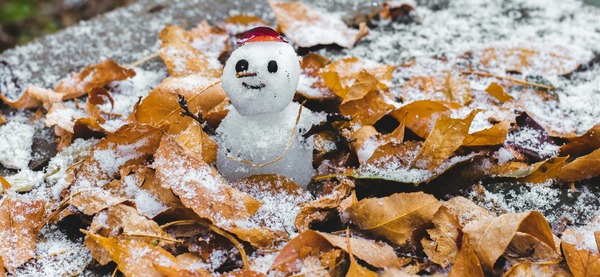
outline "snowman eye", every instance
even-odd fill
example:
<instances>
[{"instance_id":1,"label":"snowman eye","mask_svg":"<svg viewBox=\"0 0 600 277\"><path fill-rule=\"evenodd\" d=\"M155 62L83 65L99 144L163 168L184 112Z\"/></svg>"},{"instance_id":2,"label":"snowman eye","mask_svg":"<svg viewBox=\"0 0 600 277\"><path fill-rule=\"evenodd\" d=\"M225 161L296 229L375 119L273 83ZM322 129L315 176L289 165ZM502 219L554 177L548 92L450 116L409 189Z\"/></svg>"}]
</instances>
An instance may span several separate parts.
<instances>
[{"instance_id":1,"label":"snowman eye","mask_svg":"<svg viewBox=\"0 0 600 277\"><path fill-rule=\"evenodd\" d=\"M236 64L235 68L237 73L247 71L249 65L247 61L243 59L240 59Z\"/></svg>"},{"instance_id":2,"label":"snowman eye","mask_svg":"<svg viewBox=\"0 0 600 277\"><path fill-rule=\"evenodd\" d=\"M270 62L269 60L268 67L268 71L271 73L276 73L278 69L278 66L276 61L272 60Z\"/></svg>"}]
</instances>

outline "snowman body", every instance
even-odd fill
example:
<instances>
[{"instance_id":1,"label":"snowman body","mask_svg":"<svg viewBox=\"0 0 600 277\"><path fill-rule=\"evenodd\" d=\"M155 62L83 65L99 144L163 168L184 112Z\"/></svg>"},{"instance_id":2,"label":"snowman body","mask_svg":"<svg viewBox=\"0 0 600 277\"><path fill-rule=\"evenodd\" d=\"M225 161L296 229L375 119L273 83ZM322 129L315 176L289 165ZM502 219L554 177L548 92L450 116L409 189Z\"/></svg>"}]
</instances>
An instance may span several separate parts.
<instances>
[{"instance_id":1,"label":"snowman body","mask_svg":"<svg viewBox=\"0 0 600 277\"><path fill-rule=\"evenodd\" d=\"M234 51L228 60L223 71L222 85L232 104L229 112L216 130L216 139L219 146L216 166L220 173L232 182L256 174L277 174L290 178L303 187L307 186L313 175L312 161L313 137L306 138L302 136L318 121L311 111L292 101L298 83L300 68L297 55L289 44L279 41L263 41L245 44Z\"/></svg>"}]
</instances>

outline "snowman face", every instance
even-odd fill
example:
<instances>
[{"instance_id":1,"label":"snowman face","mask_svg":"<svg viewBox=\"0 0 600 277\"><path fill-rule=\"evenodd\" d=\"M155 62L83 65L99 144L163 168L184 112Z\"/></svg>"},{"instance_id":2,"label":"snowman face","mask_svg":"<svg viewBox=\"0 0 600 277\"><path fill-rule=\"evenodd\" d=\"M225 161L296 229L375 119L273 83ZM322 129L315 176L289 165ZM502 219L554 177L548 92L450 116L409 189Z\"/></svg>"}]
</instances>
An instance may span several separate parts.
<instances>
[{"instance_id":1,"label":"snowman face","mask_svg":"<svg viewBox=\"0 0 600 277\"><path fill-rule=\"evenodd\" d=\"M226 63L222 78L222 86L238 113L244 116L277 112L282 111L292 100L299 80L300 68L298 57L293 49L289 44L281 42L253 42L244 45L234 51Z\"/></svg>"}]
</instances>

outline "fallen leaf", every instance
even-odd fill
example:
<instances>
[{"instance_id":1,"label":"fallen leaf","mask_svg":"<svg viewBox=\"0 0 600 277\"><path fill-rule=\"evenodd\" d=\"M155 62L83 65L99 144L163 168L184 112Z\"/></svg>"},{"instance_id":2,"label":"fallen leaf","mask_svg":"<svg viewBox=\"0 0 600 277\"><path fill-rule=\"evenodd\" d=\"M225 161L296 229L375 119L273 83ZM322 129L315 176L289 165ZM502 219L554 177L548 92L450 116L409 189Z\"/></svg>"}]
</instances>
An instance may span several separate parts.
<instances>
[{"instance_id":1,"label":"fallen leaf","mask_svg":"<svg viewBox=\"0 0 600 277\"><path fill-rule=\"evenodd\" d=\"M34 86L28 86L26 90L22 93L18 100L12 101L1 94L0 95L0 101L13 108L18 109L32 109L37 107L42 104L46 110L50 109L52 105L57 102L61 102L63 98L64 94L62 93L57 93L51 90L41 88Z\"/></svg>"},{"instance_id":2,"label":"fallen leaf","mask_svg":"<svg viewBox=\"0 0 600 277\"><path fill-rule=\"evenodd\" d=\"M76 208L83 214L92 216L105 209L114 205L127 201L127 199L120 197L114 195L100 187L80 186L76 186L70 190L69 203Z\"/></svg>"},{"instance_id":3,"label":"fallen leaf","mask_svg":"<svg viewBox=\"0 0 600 277\"><path fill-rule=\"evenodd\" d=\"M362 98L350 101L344 102L338 106L342 115L352 117L351 122L356 124L365 125L372 125L392 110L395 107L387 102L386 95L380 91L375 90L369 92Z\"/></svg>"},{"instance_id":4,"label":"fallen leaf","mask_svg":"<svg viewBox=\"0 0 600 277\"><path fill-rule=\"evenodd\" d=\"M392 79L392 74L396 67L384 64L377 63L352 57L353 58L346 58L334 61L321 70L321 74L327 86L338 96L347 101L360 99L370 91L374 89L381 90L387 89ZM353 87L355 87L351 94L350 92Z\"/></svg>"},{"instance_id":5,"label":"fallen leaf","mask_svg":"<svg viewBox=\"0 0 600 277\"><path fill-rule=\"evenodd\" d=\"M364 23L360 25L359 30L354 30L347 27L339 17L332 16L331 14L324 14L314 9L312 9L300 2L281 2L270 0L269 3L274 13L280 28L285 35L298 46L306 48L318 45L324 45L335 44L347 48L352 48L359 39L367 35L369 31Z\"/></svg>"},{"instance_id":6,"label":"fallen leaf","mask_svg":"<svg viewBox=\"0 0 600 277\"><path fill-rule=\"evenodd\" d=\"M188 155L184 149L178 145L174 138L167 135L163 137L154 157L154 165L156 169L156 174L163 187L170 189L179 197L184 205L192 209L202 218L210 219L214 224L226 224L226 220L248 219L256 212L262 203L248 195L230 187L224 179L215 168L207 164L201 159Z\"/></svg>"},{"instance_id":7,"label":"fallen leaf","mask_svg":"<svg viewBox=\"0 0 600 277\"><path fill-rule=\"evenodd\" d=\"M433 126L432 121L445 114L455 107L450 104L439 101L425 100L419 100L405 105L400 108L390 112L390 116L394 117L399 122L405 121L406 127L416 134L418 136L425 139L431 133Z\"/></svg>"},{"instance_id":8,"label":"fallen leaf","mask_svg":"<svg viewBox=\"0 0 600 277\"><path fill-rule=\"evenodd\" d=\"M322 253L332 250L334 248L339 248L348 253L347 238L325 233L308 230L303 232L286 244L281 250L270 268L285 272L296 272L300 270L298 260L304 258L306 254L311 252ZM392 247L386 244L353 237L350 240L352 247L354 256L377 268L398 268L407 263L407 260L403 259L397 257Z\"/></svg>"},{"instance_id":9,"label":"fallen leaf","mask_svg":"<svg viewBox=\"0 0 600 277\"><path fill-rule=\"evenodd\" d=\"M373 142L376 141L380 134L372 125L365 125L361 127L357 131L353 133L350 139L350 145L357 155L358 159L361 164L367 161L370 155L366 157L363 155L361 155L362 146L366 142L370 140Z\"/></svg>"},{"instance_id":10,"label":"fallen leaf","mask_svg":"<svg viewBox=\"0 0 600 277\"><path fill-rule=\"evenodd\" d=\"M505 120L496 124L489 128L482 130L476 132L471 134L467 134L463 140L462 146L469 146L473 147L486 146L500 145L504 143L510 127L510 121Z\"/></svg>"},{"instance_id":11,"label":"fallen leaf","mask_svg":"<svg viewBox=\"0 0 600 277\"><path fill-rule=\"evenodd\" d=\"M297 90L298 93L308 99L321 100L332 100L336 97L328 87L320 73L323 68L331 62L328 58L312 52L302 57L301 64L301 77Z\"/></svg>"},{"instance_id":12,"label":"fallen leaf","mask_svg":"<svg viewBox=\"0 0 600 277\"><path fill-rule=\"evenodd\" d=\"M600 175L600 148L587 155L579 157L567 164L563 167L559 177L562 181L570 182L588 179L596 176Z\"/></svg>"},{"instance_id":13,"label":"fallen leaf","mask_svg":"<svg viewBox=\"0 0 600 277\"><path fill-rule=\"evenodd\" d=\"M303 206L295 219L295 225L299 232L303 232L309 230L312 223L315 222L319 222L324 220L330 216L339 208L343 200L350 196L352 191L355 187L354 183L347 179L342 179L339 184L335 187L331 193L324 196Z\"/></svg>"},{"instance_id":14,"label":"fallen leaf","mask_svg":"<svg viewBox=\"0 0 600 277\"><path fill-rule=\"evenodd\" d=\"M203 116L221 103L226 99L226 95L222 88L218 79L214 78L206 78L199 75L192 75L178 78L172 77L166 78L143 99L141 103L137 106L132 114L135 121L157 127L161 127L178 122L182 122L180 129L185 130L192 118L180 118L181 109L178 103L178 94L184 96L188 102L188 106L191 112L196 114L201 113Z\"/></svg>"},{"instance_id":15,"label":"fallen leaf","mask_svg":"<svg viewBox=\"0 0 600 277\"><path fill-rule=\"evenodd\" d=\"M600 276L600 256L597 254L585 249L578 249L576 245L570 244L562 241L561 246L566 261L570 270L574 277L583 277Z\"/></svg>"},{"instance_id":16,"label":"fallen leaf","mask_svg":"<svg viewBox=\"0 0 600 277\"><path fill-rule=\"evenodd\" d=\"M554 245L549 245L543 242L539 239L529 234L517 232L513 238L503 256L509 261L518 262L526 261L535 262L550 262L557 263L562 261L562 257L558 252Z\"/></svg>"},{"instance_id":17,"label":"fallen leaf","mask_svg":"<svg viewBox=\"0 0 600 277\"><path fill-rule=\"evenodd\" d=\"M121 66L112 60L105 60L97 64L87 67L77 74L72 74L68 77L60 81L55 90L57 92L64 93L63 100L68 100L82 96L90 92L94 88L101 87L113 81L118 81L133 77L137 74L133 69L128 69Z\"/></svg>"},{"instance_id":18,"label":"fallen leaf","mask_svg":"<svg viewBox=\"0 0 600 277\"><path fill-rule=\"evenodd\" d=\"M503 277L531 276L542 276L565 277L569 277L573 276L568 269L561 264L557 263L536 263L527 261L525 262L517 263L508 269L503 275Z\"/></svg>"},{"instance_id":19,"label":"fallen leaf","mask_svg":"<svg viewBox=\"0 0 600 277\"><path fill-rule=\"evenodd\" d=\"M455 119L447 116L443 116L437 120L431 133L427 138L414 160L416 167L423 169L432 169L438 167L445 161L461 146L463 141L467 137L470 125L479 110L474 110L464 118Z\"/></svg>"},{"instance_id":20,"label":"fallen leaf","mask_svg":"<svg viewBox=\"0 0 600 277\"><path fill-rule=\"evenodd\" d=\"M202 20L196 27L189 31L189 34L193 37L191 44L194 48L202 52L210 60L212 69L213 69L218 71L221 67L219 60L220 56L231 51L231 46L229 42L230 36L226 31L218 27L212 26L207 23L206 20Z\"/></svg>"},{"instance_id":21,"label":"fallen leaf","mask_svg":"<svg viewBox=\"0 0 600 277\"><path fill-rule=\"evenodd\" d=\"M177 136L177 141L179 145L193 153L196 157L201 159L208 164L212 164L216 162L217 150L218 146L216 142L202 130L202 127L194 120L187 128Z\"/></svg>"},{"instance_id":22,"label":"fallen leaf","mask_svg":"<svg viewBox=\"0 0 600 277\"><path fill-rule=\"evenodd\" d=\"M126 276L184 276L187 274L194 276L180 267L176 258L170 253L158 246L139 241L126 239L108 238L85 231L83 232L106 250L117 265L118 269Z\"/></svg>"},{"instance_id":23,"label":"fallen leaf","mask_svg":"<svg viewBox=\"0 0 600 277\"><path fill-rule=\"evenodd\" d=\"M508 72L533 72L544 75L563 75L573 71L577 68L579 64L575 58L570 54L568 49L564 48L548 45L543 49L511 48L505 48L499 47L493 48L488 48L475 52L474 55L483 66L490 69L500 68Z\"/></svg>"},{"instance_id":24,"label":"fallen leaf","mask_svg":"<svg viewBox=\"0 0 600 277\"><path fill-rule=\"evenodd\" d=\"M596 125L588 130L582 135L576 137L566 138L566 143L560 147L560 155L564 155L577 156L584 155L588 154L593 151L600 148L600 136L597 135L600 134L600 125Z\"/></svg>"},{"instance_id":25,"label":"fallen leaf","mask_svg":"<svg viewBox=\"0 0 600 277\"><path fill-rule=\"evenodd\" d=\"M495 218L491 217L486 218L467 224L463 229L464 233L468 236L470 244L486 271L494 271L494 265L499 257L503 255L517 233L518 232L524 233L532 236L550 247L554 247L554 239L549 224L539 212L535 211L530 211L525 213L511 214L505 214Z\"/></svg>"},{"instance_id":26,"label":"fallen leaf","mask_svg":"<svg viewBox=\"0 0 600 277\"><path fill-rule=\"evenodd\" d=\"M138 214L136 208L121 204L116 204L100 212L93 220L88 231L92 234L108 237L138 241L163 246L167 242L171 242L174 240L168 234L164 232L156 222L148 219ZM111 261L110 254L105 248L98 244L94 238L88 235L85 239L86 247L91 250L92 255L100 264L104 265Z\"/></svg>"},{"instance_id":27,"label":"fallen leaf","mask_svg":"<svg viewBox=\"0 0 600 277\"><path fill-rule=\"evenodd\" d=\"M159 54L165 63L170 76L175 77L183 77L191 75L199 75L205 78L215 78L220 77L221 72L220 63L218 66L210 62L208 57L201 51L192 46L193 36L181 27L168 25L160 33L159 38L162 43L159 50Z\"/></svg>"},{"instance_id":28,"label":"fallen leaf","mask_svg":"<svg viewBox=\"0 0 600 277\"><path fill-rule=\"evenodd\" d=\"M433 76L416 76L411 78L402 86L401 95L404 102L412 102L424 98L420 95L424 95L430 100L434 100L455 102L461 105L468 105L472 100L470 85L469 81L460 75L456 75L450 72L443 72L445 73Z\"/></svg>"},{"instance_id":29,"label":"fallen leaf","mask_svg":"<svg viewBox=\"0 0 600 277\"><path fill-rule=\"evenodd\" d=\"M27 198L29 197L9 192L6 197L1 201L0 212L0 257L3 262L3 266L9 273L13 273L17 268L29 260L34 257L34 253L37 239L37 229L44 221L44 217L46 202L42 200Z\"/></svg>"},{"instance_id":30,"label":"fallen leaf","mask_svg":"<svg viewBox=\"0 0 600 277\"><path fill-rule=\"evenodd\" d=\"M514 99L511 95L506 92L504 88L496 82L492 82L485 91L489 94L495 98L501 103L503 103L509 101L513 101Z\"/></svg>"},{"instance_id":31,"label":"fallen leaf","mask_svg":"<svg viewBox=\"0 0 600 277\"><path fill-rule=\"evenodd\" d=\"M347 209L348 216L352 223L356 225L362 230L366 230L389 240L399 246L405 245L408 239L415 232L427 224L431 222L435 213L439 208L441 204L436 198L431 195L420 192L414 193L397 193L388 197L380 198L370 198L364 199L353 205Z\"/></svg>"},{"instance_id":32,"label":"fallen leaf","mask_svg":"<svg viewBox=\"0 0 600 277\"><path fill-rule=\"evenodd\" d=\"M414 21L419 24L421 24L421 19L416 12L416 8L412 5L406 2L402 1L385 1L381 6L379 13L379 15L382 19L387 20L404 23L410 23Z\"/></svg>"},{"instance_id":33,"label":"fallen leaf","mask_svg":"<svg viewBox=\"0 0 600 277\"><path fill-rule=\"evenodd\" d=\"M531 166L532 172L525 177L521 179L523 182L534 183L543 183L549 180L553 180L559 177L559 176L567 164L568 155L567 157L554 157L547 160L536 163Z\"/></svg>"},{"instance_id":34,"label":"fallen leaf","mask_svg":"<svg viewBox=\"0 0 600 277\"><path fill-rule=\"evenodd\" d=\"M481 264L478 257L469 243L469 239L464 236L461 244L462 246L457 256L456 261L453 266L448 275L450 277L460 277L464 276L475 277L483 277L484 275Z\"/></svg>"},{"instance_id":35,"label":"fallen leaf","mask_svg":"<svg viewBox=\"0 0 600 277\"><path fill-rule=\"evenodd\" d=\"M269 24L261 19L261 18L254 16L242 14L238 14L236 15L230 16L225 19L222 24L223 29L227 31L231 35L237 35L245 32L253 28L261 26L266 26Z\"/></svg>"},{"instance_id":36,"label":"fallen leaf","mask_svg":"<svg viewBox=\"0 0 600 277\"><path fill-rule=\"evenodd\" d=\"M105 123L106 120L102 115L98 105L101 105L107 103L107 101L111 103L111 111L114 106L114 100L108 91L105 88L102 87L98 88L94 88L88 93L88 97L86 101L86 112L92 116L98 122L102 124Z\"/></svg>"},{"instance_id":37,"label":"fallen leaf","mask_svg":"<svg viewBox=\"0 0 600 277\"><path fill-rule=\"evenodd\" d=\"M445 90L448 97L450 101L458 102L462 105L467 105L471 103L472 99L471 90L469 81L465 79L462 75L452 74L453 73L448 73L445 78Z\"/></svg>"}]
</instances>

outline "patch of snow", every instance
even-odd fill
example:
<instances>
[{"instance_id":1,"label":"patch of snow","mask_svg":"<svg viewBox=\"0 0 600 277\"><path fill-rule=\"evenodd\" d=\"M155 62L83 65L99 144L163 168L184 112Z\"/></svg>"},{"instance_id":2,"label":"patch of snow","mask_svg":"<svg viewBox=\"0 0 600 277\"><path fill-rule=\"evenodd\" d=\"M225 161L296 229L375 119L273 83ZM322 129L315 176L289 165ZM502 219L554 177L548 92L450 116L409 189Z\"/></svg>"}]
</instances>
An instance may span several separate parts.
<instances>
[{"instance_id":1,"label":"patch of snow","mask_svg":"<svg viewBox=\"0 0 600 277\"><path fill-rule=\"evenodd\" d=\"M0 163L7 168L18 169L27 169L29 163L32 158L32 149L34 133L36 128L30 124L25 122L24 118L13 117L7 123L0 126Z\"/></svg>"}]
</instances>

